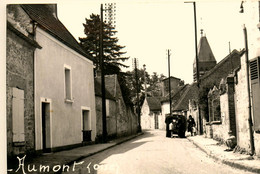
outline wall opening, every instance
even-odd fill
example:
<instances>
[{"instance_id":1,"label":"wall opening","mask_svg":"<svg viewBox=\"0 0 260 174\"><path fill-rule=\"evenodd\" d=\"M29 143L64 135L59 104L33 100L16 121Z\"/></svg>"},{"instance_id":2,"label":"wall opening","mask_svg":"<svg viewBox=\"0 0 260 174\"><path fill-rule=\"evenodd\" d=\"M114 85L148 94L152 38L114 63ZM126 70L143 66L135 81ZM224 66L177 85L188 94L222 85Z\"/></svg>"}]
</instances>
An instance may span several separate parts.
<instances>
[{"instance_id":1,"label":"wall opening","mask_svg":"<svg viewBox=\"0 0 260 174\"><path fill-rule=\"evenodd\" d=\"M91 141L91 126L90 111L88 110L82 110L82 130L83 142L90 141Z\"/></svg>"},{"instance_id":2,"label":"wall opening","mask_svg":"<svg viewBox=\"0 0 260 174\"><path fill-rule=\"evenodd\" d=\"M70 100L72 99L71 84L71 70L67 68L65 68L65 95L66 99Z\"/></svg>"},{"instance_id":3,"label":"wall opening","mask_svg":"<svg viewBox=\"0 0 260 174\"><path fill-rule=\"evenodd\" d=\"M42 114L41 112L42 118L42 149L44 153L52 151L51 150L51 139L50 122L50 103L42 102L41 104L42 110Z\"/></svg>"}]
</instances>

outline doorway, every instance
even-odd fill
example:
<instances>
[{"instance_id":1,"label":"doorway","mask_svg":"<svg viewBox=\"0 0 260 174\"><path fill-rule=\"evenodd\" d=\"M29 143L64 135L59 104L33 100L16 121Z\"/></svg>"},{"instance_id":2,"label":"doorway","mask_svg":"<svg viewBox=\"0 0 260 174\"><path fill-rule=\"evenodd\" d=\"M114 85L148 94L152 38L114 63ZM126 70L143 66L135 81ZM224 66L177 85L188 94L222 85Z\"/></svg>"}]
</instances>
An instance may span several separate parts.
<instances>
[{"instance_id":1,"label":"doorway","mask_svg":"<svg viewBox=\"0 0 260 174\"><path fill-rule=\"evenodd\" d=\"M88 110L82 110L82 124L83 122L82 126L83 140L83 142L91 141L91 128L90 115L90 111Z\"/></svg>"},{"instance_id":2,"label":"doorway","mask_svg":"<svg viewBox=\"0 0 260 174\"><path fill-rule=\"evenodd\" d=\"M159 129L158 115L159 114L155 113L154 120L155 125L155 129Z\"/></svg>"},{"instance_id":3,"label":"doorway","mask_svg":"<svg viewBox=\"0 0 260 174\"><path fill-rule=\"evenodd\" d=\"M51 152L51 137L49 136L51 136L50 132L51 134L50 127L50 103L44 102L42 102L41 105L42 111L41 116L42 114L42 147L43 153L46 153Z\"/></svg>"}]
</instances>

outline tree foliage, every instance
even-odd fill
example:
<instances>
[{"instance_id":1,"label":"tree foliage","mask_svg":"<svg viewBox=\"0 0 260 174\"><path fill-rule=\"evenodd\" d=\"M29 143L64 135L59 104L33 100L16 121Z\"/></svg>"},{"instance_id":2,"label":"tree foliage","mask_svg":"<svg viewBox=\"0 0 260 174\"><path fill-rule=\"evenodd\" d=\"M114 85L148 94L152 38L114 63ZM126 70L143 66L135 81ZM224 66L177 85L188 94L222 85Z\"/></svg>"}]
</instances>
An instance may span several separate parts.
<instances>
[{"instance_id":1,"label":"tree foliage","mask_svg":"<svg viewBox=\"0 0 260 174\"><path fill-rule=\"evenodd\" d=\"M146 71L143 70L145 69L137 69L138 83L138 89L139 100L140 100L139 104L141 107L145 98L145 81L146 83L146 88L147 96L161 96L161 88L160 83L165 77L162 73L160 76L155 72L151 75ZM130 95L132 103L136 104L137 102L137 90L136 79L135 70L133 70L127 72L128 76L127 77L127 86L130 90Z\"/></svg>"},{"instance_id":2,"label":"tree foliage","mask_svg":"<svg viewBox=\"0 0 260 174\"><path fill-rule=\"evenodd\" d=\"M118 39L115 35L117 32L114 27L113 27L109 24L103 22L103 50L104 56L103 54L104 62L104 70L105 74L119 74L121 66L122 67L129 67L125 65L122 62L128 59L130 58L122 56L127 52L122 51L122 49L126 47L118 44ZM94 64L97 68L99 66L100 60L99 54L100 50L100 26L101 22L100 20L100 16L95 14L91 14L89 19L85 18L85 23L83 23L84 28L84 32L86 36L86 37L79 38L80 44L88 54L92 55L94 59Z\"/></svg>"}]
</instances>

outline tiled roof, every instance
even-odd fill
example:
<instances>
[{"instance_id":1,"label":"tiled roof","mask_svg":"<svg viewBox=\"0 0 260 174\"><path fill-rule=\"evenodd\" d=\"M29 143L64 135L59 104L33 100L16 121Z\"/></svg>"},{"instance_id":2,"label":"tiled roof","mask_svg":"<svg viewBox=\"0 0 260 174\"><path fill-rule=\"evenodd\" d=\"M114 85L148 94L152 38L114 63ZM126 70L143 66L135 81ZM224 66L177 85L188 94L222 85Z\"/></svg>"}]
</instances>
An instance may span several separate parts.
<instances>
[{"instance_id":1,"label":"tiled roof","mask_svg":"<svg viewBox=\"0 0 260 174\"><path fill-rule=\"evenodd\" d=\"M194 84L189 85L185 90L179 99L173 106L173 111L189 110L188 109L189 105L189 101L190 99L194 99L197 100L198 96L198 90L197 83L192 83Z\"/></svg>"},{"instance_id":2,"label":"tiled roof","mask_svg":"<svg viewBox=\"0 0 260 174\"><path fill-rule=\"evenodd\" d=\"M146 99L148 103L149 107L151 111L160 111L161 110L161 106L160 99L159 97L147 97Z\"/></svg>"},{"instance_id":3,"label":"tiled roof","mask_svg":"<svg viewBox=\"0 0 260 174\"><path fill-rule=\"evenodd\" d=\"M50 9L48 4L23 4L21 6L33 21L37 22L40 27L44 30L63 43L80 54L87 58L91 60L93 60L93 58L84 51L76 40L61 22L60 20L55 17L52 10ZM54 4L53 4L51 5L56 5Z\"/></svg>"},{"instance_id":4,"label":"tiled roof","mask_svg":"<svg viewBox=\"0 0 260 174\"><path fill-rule=\"evenodd\" d=\"M237 56L237 55L241 56L243 55L245 51L244 49L240 51L237 51L235 48L232 52L218 63L217 64L216 66L209 71L205 73L202 77L200 77L201 80L204 79L213 73L219 68L227 61L230 59L232 59L233 56Z\"/></svg>"},{"instance_id":5,"label":"tiled roof","mask_svg":"<svg viewBox=\"0 0 260 174\"><path fill-rule=\"evenodd\" d=\"M187 83L186 85L180 86L179 85L178 89L175 93L173 92L174 90L171 91L171 96L172 100L176 98L177 98L178 94L180 97L181 93L182 91L183 93L183 88L184 90L187 86ZM161 101L162 102L168 102L169 100L169 94L168 94L162 98Z\"/></svg>"}]
</instances>

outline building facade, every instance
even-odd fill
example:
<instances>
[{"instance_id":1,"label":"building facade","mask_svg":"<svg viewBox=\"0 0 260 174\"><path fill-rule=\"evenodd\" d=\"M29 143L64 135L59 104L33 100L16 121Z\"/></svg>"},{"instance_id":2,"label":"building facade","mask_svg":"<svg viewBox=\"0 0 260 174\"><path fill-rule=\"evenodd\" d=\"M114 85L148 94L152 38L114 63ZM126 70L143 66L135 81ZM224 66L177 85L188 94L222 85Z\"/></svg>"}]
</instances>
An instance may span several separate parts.
<instances>
[{"instance_id":1,"label":"building facade","mask_svg":"<svg viewBox=\"0 0 260 174\"><path fill-rule=\"evenodd\" d=\"M9 5L7 7L7 24L6 57L6 97L7 138L7 155L10 157L21 154L30 154L34 153L35 147L35 143L34 138L35 134L34 93L35 95L34 82L34 54L36 49L41 49L41 47L34 39L31 33L33 30L33 25L29 25L30 19L19 6Z\"/></svg>"},{"instance_id":2,"label":"building facade","mask_svg":"<svg viewBox=\"0 0 260 174\"><path fill-rule=\"evenodd\" d=\"M49 152L81 145L87 138L87 141L94 141L96 136L96 116L94 86L93 67L93 63L92 58L85 53L63 24L57 19L57 6L54 4L25 4L21 5L8 5L8 12L7 55L7 116L8 128L7 132L8 142L8 154L20 154L24 153L28 154L28 151L37 152Z\"/></svg>"}]
</instances>

